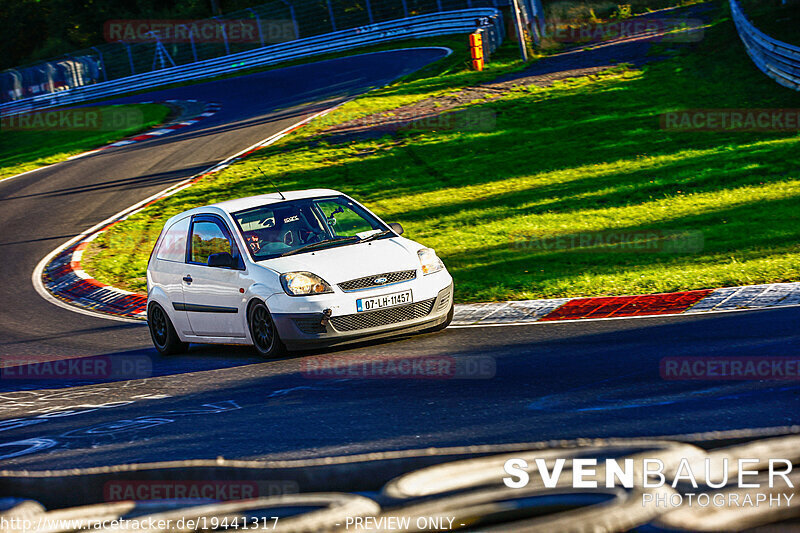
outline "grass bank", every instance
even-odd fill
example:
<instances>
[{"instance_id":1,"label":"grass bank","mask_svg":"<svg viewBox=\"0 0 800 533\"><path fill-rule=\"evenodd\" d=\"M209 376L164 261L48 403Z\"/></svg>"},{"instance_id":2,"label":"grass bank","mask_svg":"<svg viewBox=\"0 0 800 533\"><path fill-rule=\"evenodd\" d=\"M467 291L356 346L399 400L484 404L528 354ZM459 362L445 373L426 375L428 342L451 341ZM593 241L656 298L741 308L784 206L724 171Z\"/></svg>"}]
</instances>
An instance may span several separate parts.
<instances>
[{"instance_id":1,"label":"grass bank","mask_svg":"<svg viewBox=\"0 0 800 533\"><path fill-rule=\"evenodd\" d=\"M624 1L596 0L583 0L578 2L571 0L544 0L543 5L547 20L572 21L579 23L587 23L623 19L636 15L678 6L684 6L698 3L705 0L628 0Z\"/></svg>"},{"instance_id":2,"label":"grass bank","mask_svg":"<svg viewBox=\"0 0 800 533\"><path fill-rule=\"evenodd\" d=\"M79 108L69 111L42 111L58 116L60 121L62 115L67 118L67 126L38 127L33 116L20 125L6 120L0 130L0 179L66 160L69 157L120 139L140 131L146 130L164 121L169 112L168 107L157 104L136 104L121 106L102 106L91 109L102 117L120 118L121 125L115 126L107 120L104 127L102 120L98 121L95 128L91 122L87 123Z\"/></svg>"},{"instance_id":3,"label":"grass bank","mask_svg":"<svg viewBox=\"0 0 800 533\"><path fill-rule=\"evenodd\" d=\"M92 275L108 283L144 290L144 269L152 244L167 217L191 207L272 190L255 168L261 165L285 190L324 186L340 189L361 199L386 220L402 222L409 237L436 248L456 279L458 301L472 301L659 292L800 279L800 138L795 131L686 131L663 128L662 113L699 108L800 108L800 95L776 85L752 66L729 19L721 18L695 48L654 52L671 58L640 69L616 68L603 74L560 82L549 88L521 87L490 101L471 102L470 109L494 114L496 126L479 132L451 128L403 133L334 144L312 130L290 137L119 224L95 242L87 269ZM343 108L341 117L395 107L423 97L442 96L454 80L467 80L471 73L456 70L420 78L367 95ZM615 244L633 235L639 244L626 248Z\"/></svg>"}]
</instances>

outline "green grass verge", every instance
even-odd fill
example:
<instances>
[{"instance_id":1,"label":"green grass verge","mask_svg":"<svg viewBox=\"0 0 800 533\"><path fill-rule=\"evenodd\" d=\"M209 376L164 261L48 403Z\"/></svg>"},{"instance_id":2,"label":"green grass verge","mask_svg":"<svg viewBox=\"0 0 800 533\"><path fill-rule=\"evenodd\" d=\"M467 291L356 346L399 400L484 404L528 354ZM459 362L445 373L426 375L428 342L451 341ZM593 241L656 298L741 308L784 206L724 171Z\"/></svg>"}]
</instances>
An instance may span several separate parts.
<instances>
[{"instance_id":1,"label":"green grass verge","mask_svg":"<svg viewBox=\"0 0 800 533\"><path fill-rule=\"evenodd\" d=\"M752 66L729 19L720 19L701 44L639 70L617 68L599 76L570 80L546 89L519 89L497 100L472 104L497 113L497 128L484 132L454 131L417 132L338 145L307 141L314 131L292 136L126 220L98 239L87 268L92 275L108 283L143 290L146 263L152 244L166 218L183 210L221 200L268 192L272 189L255 168L260 164L285 190L325 186L339 189L359 198L386 220L402 222L409 237L436 248L455 277L459 302L589 295L612 295L693 289L800 279L800 137L794 132L683 132L662 130L658 116L667 111L701 108L791 108L800 105L800 95L776 85ZM609 232L689 232L703 235L702 249L680 253L615 252L603 247L570 249L551 239ZM348 118L363 110L385 109L444 92L451 80L466 81L470 73L454 71L416 79L367 95L340 111ZM556 245L547 249L514 247L518 234L538 236Z\"/></svg>"},{"instance_id":2,"label":"green grass verge","mask_svg":"<svg viewBox=\"0 0 800 533\"><path fill-rule=\"evenodd\" d=\"M121 106L102 106L98 111L122 108L132 113L127 117L134 117L138 120L127 122L124 128L104 130L60 129L0 129L0 179L66 160L69 157L120 139L133 134L153 127L163 122L170 111L166 106L156 104L136 104Z\"/></svg>"},{"instance_id":3,"label":"green grass verge","mask_svg":"<svg viewBox=\"0 0 800 533\"><path fill-rule=\"evenodd\" d=\"M544 1L545 16L548 20L573 21L580 23L595 22L624 19L636 15L679 6L685 6L703 2L707 0L627 0L623 2L604 0L583 0L579 2L573 2L558 0Z\"/></svg>"}]
</instances>

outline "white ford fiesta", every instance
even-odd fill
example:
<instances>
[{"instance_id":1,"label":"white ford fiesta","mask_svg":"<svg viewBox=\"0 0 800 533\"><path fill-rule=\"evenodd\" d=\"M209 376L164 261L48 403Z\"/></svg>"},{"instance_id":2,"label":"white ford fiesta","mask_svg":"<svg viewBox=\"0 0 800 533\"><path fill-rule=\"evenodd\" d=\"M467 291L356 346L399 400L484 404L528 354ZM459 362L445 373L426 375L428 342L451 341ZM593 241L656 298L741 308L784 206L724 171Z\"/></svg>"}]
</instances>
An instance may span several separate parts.
<instances>
[{"instance_id":1,"label":"white ford fiesta","mask_svg":"<svg viewBox=\"0 0 800 533\"><path fill-rule=\"evenodd\" d=\"M147 317L154 346L163 354L180 353L191 343L251 344L264 357L276 357L287 349L321 346L404 333L445 329L453 317L453 280L434 250L400 236L404 230L398 223L387 224L354 199L334 190L318 189L241 198L187 211L168 219L155 245L147 267L148 298Z\"/></svg>"}]
</instances>

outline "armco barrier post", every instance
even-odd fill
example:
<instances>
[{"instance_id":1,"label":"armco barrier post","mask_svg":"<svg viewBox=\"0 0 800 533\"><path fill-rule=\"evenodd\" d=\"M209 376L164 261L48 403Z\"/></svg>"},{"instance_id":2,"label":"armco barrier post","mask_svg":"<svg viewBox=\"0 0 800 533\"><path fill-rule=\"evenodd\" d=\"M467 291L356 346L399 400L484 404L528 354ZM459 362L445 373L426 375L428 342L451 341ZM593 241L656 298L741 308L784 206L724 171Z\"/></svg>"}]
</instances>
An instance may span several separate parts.
<instances>
[{"instance_id":1,"label":"armco barrier post","mask_svg":"<svg viewBox=\"0 0 800 533\"><path fill-rule=\"evenodd\" d=\"M477 30L469 35L469 43L473 69L478 71L482 71L484 67L483 40L482 30Z\"/></svg>"},{"instance_id":2,"label":"armco barrier post","mask_svg":"<svg viewBox=\"0 0 800 533\"><path fill-rule=\"evenodd\" d=\"M514 27L517 39L519 45L520 53L523 62L528 62L528 54L524 28L522 19L523 17L518 0L511 0L512 19L514 22Z\"/></svg>"}]
</instances>

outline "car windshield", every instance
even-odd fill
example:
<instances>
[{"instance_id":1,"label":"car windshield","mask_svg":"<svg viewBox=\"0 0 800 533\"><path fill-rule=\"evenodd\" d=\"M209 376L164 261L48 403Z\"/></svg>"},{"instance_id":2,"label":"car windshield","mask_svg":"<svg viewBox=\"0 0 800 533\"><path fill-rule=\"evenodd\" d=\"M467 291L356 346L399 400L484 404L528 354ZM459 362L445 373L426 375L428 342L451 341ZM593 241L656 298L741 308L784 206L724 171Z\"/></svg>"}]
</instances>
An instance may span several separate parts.
<instances>
[{"instance_id":1,"label":"car windshield","mask_svg":"<svg viewBox=\"0 0 800 533\"><path fill-rule=\"evenodd\" d=\"M343 196L335 196L288 201L262 206L234 213L233 215L251 256L255 261L259 261L297 253L357 243L363 240L392 236L387 226L356 203Z\"/></svg>"}]
</instances>

